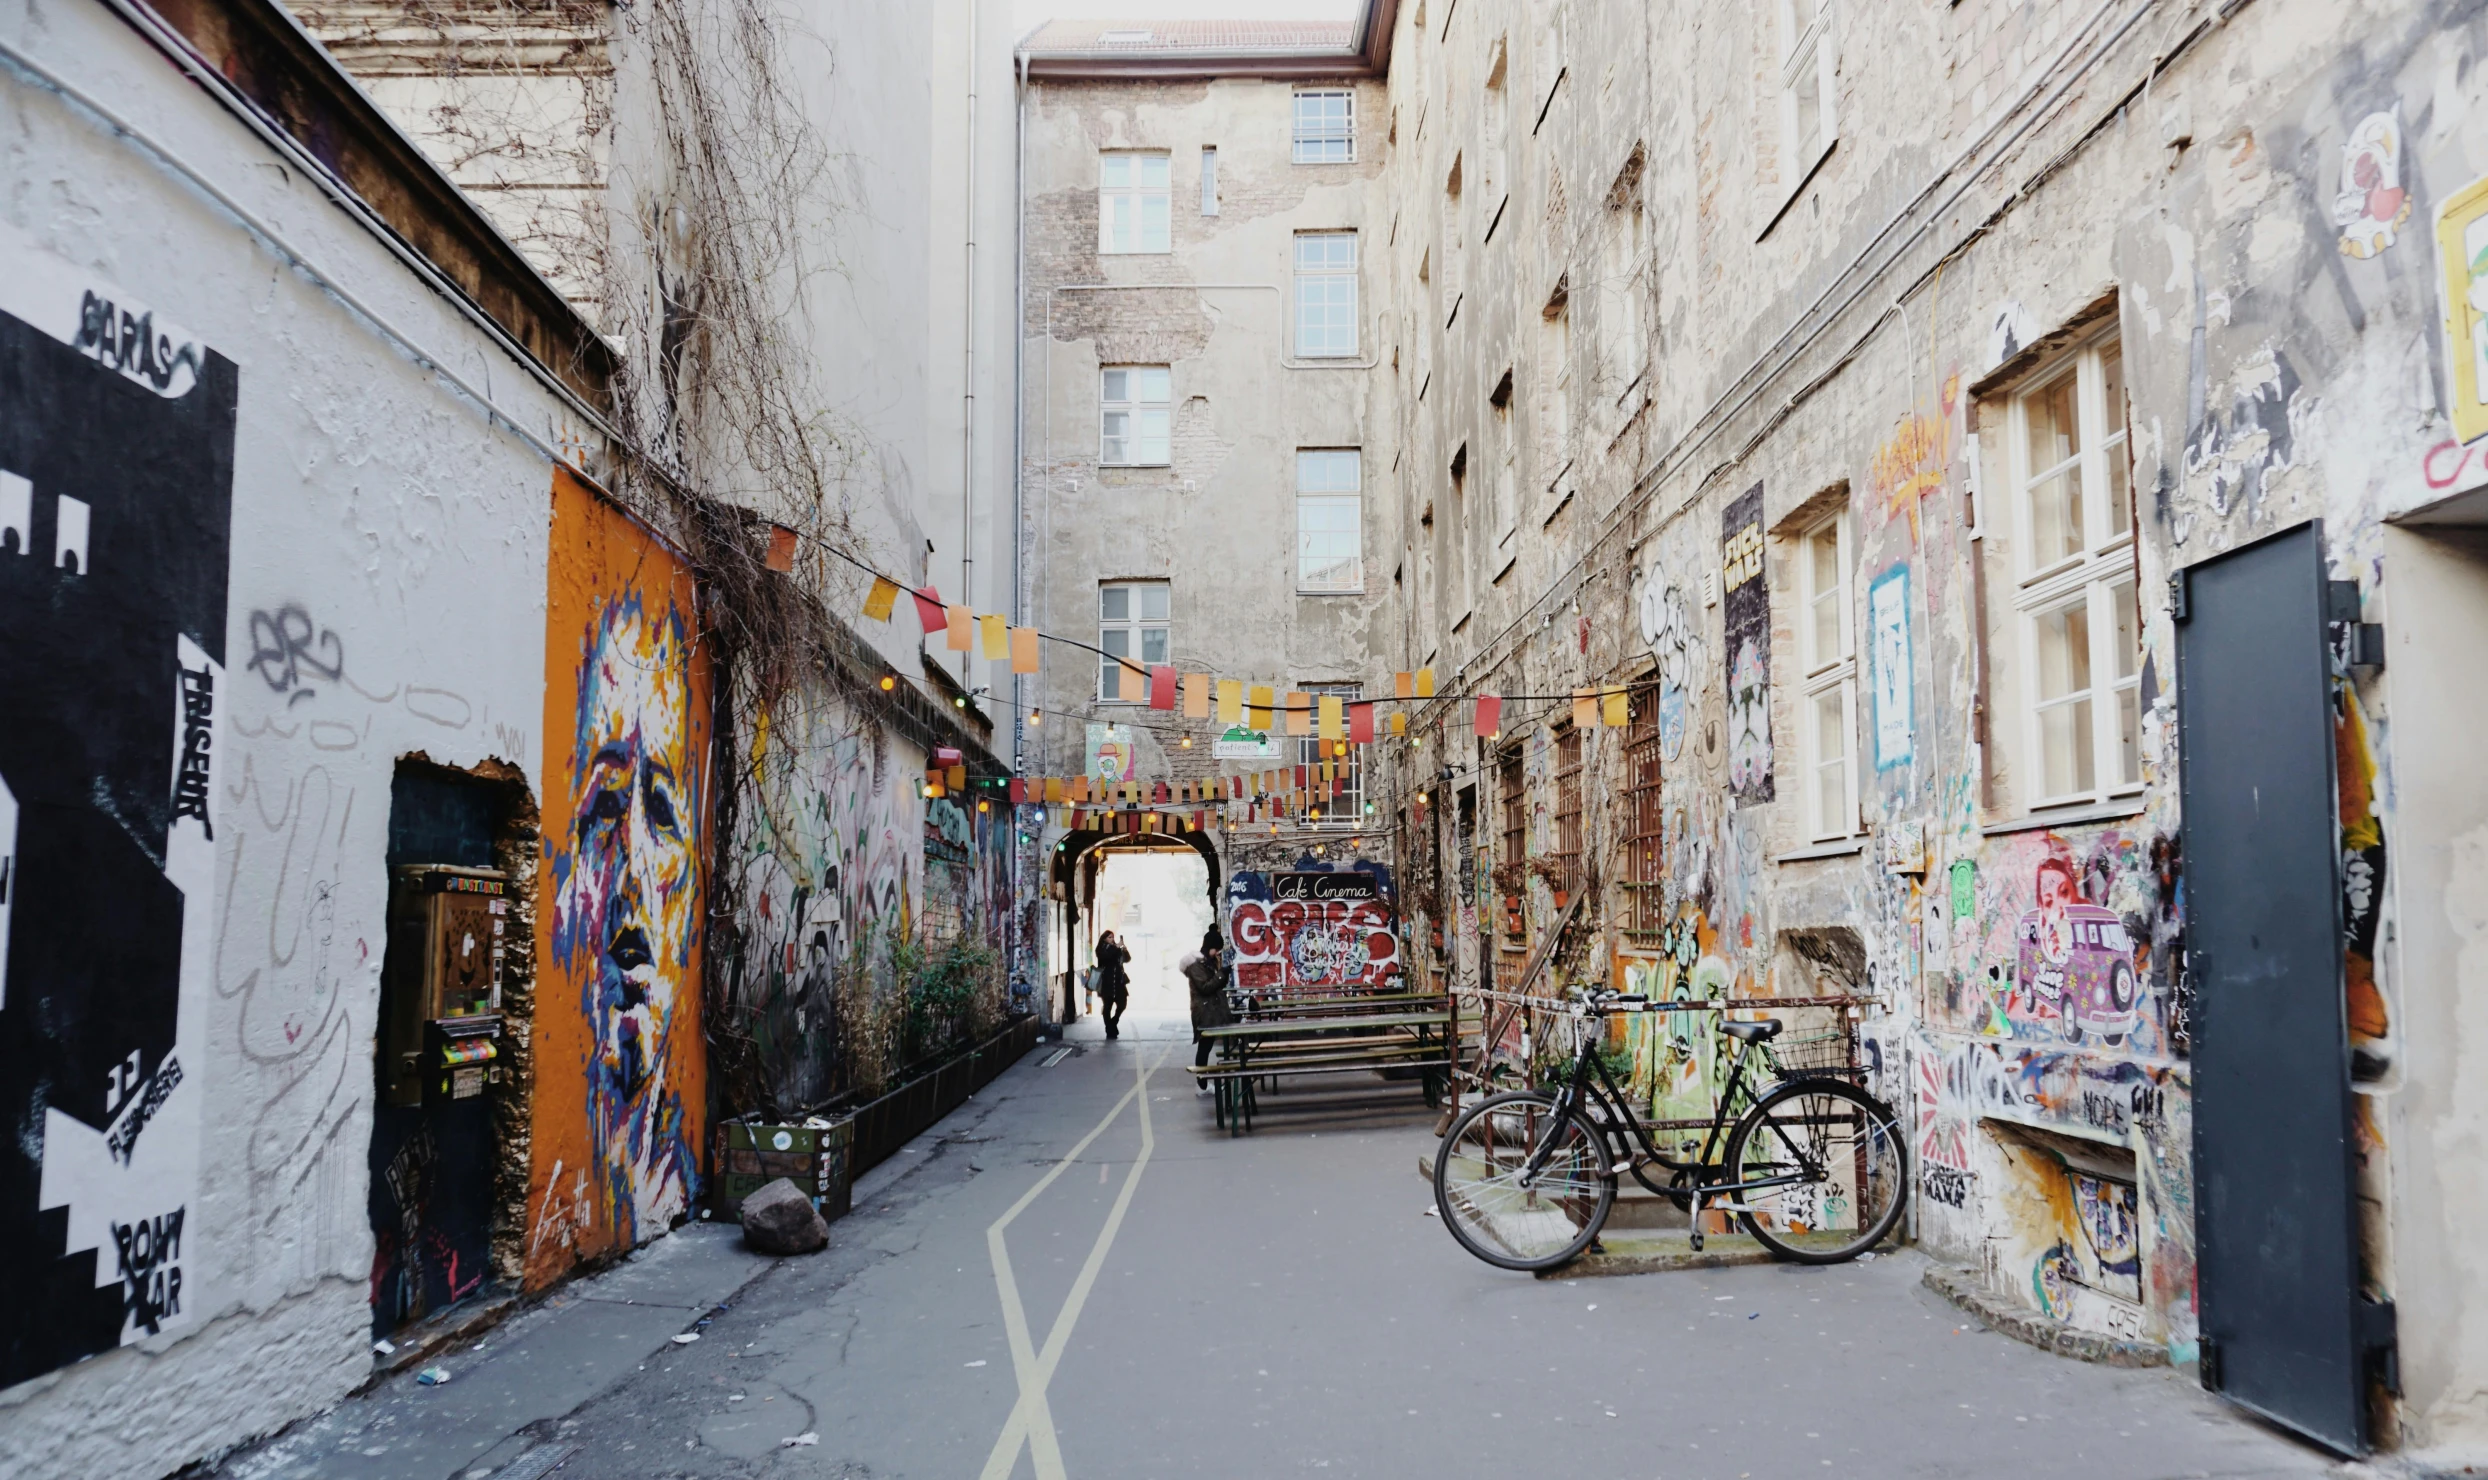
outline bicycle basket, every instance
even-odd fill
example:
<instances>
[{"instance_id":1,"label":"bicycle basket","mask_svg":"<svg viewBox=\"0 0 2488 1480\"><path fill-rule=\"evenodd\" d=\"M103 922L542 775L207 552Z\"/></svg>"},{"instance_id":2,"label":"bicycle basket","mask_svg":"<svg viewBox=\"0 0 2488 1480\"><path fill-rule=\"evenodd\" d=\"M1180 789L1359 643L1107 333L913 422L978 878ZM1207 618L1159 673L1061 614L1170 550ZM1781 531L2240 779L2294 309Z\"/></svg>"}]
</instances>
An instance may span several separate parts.
<instances>
[{"instance_id":1,"label":"bicycle basket","mask_svg":"<svg viewBox=\"0 0 2488 1480\"><path fill-rule=\"evenodd\" d=\"M1827 1032L1775 1039L1768 1044L1771 1060L1778 1077L1786 1080L1832 1078L1860 1081L1864 1071L1857 1061L1853 1035L1845 1025Z\"/></svg>"}]
</instances>

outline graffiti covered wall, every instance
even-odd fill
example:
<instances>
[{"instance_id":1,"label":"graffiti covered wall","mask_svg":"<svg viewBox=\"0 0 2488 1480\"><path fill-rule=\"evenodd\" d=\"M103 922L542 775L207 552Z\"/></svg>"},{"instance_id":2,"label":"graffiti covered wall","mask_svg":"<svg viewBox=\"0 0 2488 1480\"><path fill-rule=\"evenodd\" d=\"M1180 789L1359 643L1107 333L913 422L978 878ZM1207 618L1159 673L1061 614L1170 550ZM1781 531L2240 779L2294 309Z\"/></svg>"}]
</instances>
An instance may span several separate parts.
<instances>
[{"instance_id":1,"label":"graffiti covered wall","mask_svg":"<svg viewBox=\"0 0 2488 1480\"><path fill-rule=\"evenodd\" d=\"M563 470L555 471L546 642L544 861L540 884L534 1119L526 1256L526 1281L539 1287L578 1261L629 1248L665 1231L697 1194L705 1092L700 1012L708 805L710 666L701 638L696 588L688 567L651 534Z\"/></svg>"},{"instance_id":2,"label":"graffiti covered wall","mask_svg":"<svg viewBox=\"0 0 2488 1480\"><path fill-rule=\"evenodd\" d=\"M1378 864L1360 864L1353 868L1329 869L1316 865L1283 872L1240 871L1230 876L1227 887L1225 932L1229 941L1238 988L1248 992L1316 996L1397 990L1403 972L1394 895L1388 870Z\"/></svg>"}]
</instances>

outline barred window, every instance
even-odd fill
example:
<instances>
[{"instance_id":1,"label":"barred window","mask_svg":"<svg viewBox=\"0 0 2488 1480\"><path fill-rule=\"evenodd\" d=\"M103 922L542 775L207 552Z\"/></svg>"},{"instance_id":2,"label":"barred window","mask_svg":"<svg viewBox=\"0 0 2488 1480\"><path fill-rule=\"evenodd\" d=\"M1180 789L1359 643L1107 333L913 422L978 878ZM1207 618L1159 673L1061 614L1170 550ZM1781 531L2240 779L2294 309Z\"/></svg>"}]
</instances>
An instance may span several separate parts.
<instances>
[{"instance_id":1,"label":"barred window","mask_svg":"<svg viewBox=\"0 0 2488 1480\"><path fill-rule=\"evenodd\" d=\"M1625 915L1628 930L1656 931L1662 928L1664 861L1661 796L1662 749L1656 696L1645 693L1633 707L1625 748L1625 875L1631 899Z\"/></svg>"},{"instance_id":2,"label":"barred window","mask_svg":"<svg viewBox=\"0 0 2488 1480\"><path fill-rule=\"evenodd\" d=\"M1577 727L1567 726L1560 732L1556 744L1554 833L1550 855L1561 868L1561 888L1567 892L1580 888L1580 869L1583 844L1581 778L1583 759L1583 736Z\"/></svg>"}]
</instances>

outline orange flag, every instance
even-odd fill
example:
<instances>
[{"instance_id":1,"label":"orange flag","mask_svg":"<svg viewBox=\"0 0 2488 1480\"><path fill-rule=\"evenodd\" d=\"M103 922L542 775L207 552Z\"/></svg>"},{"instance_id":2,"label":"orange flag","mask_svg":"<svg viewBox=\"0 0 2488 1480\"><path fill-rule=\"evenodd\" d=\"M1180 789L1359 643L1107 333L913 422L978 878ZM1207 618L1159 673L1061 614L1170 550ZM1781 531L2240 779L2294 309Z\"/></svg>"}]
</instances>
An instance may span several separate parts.
<instances>
[{"instance_id":1,"label":"orange flag","mask_svg":"<svg viewBox=\"0 0 2488 1480\"><path fill-rule=\"evenodd\" d=\"M1039 672L1039 631L1031 627L1010 628L1009 638L1011 671L1016 674L1035 674Z\"/></svg>"},{"instance_id":2,"label":"orange flag","mask_svg":"<svg viewBox=\"0 0 2488 1480\"><path fill-rule=\"evenodd\" d=\"M1599 723L1599 716L1596 700L1596 690L1589 688L1576 688L1571 695L1571 720L1576 731L1596 727Z\"/></svg>"},{"instance_id":3,"label":"orange flag","mask_svg":"<svg viewBox=\"0 0 2488 1480\"><path fill-rule=\"evenodd\" d=\"M955 604L946 607L947 651L968 652L972 647L971 628L974 615L965 604Z\"/></svg>"},{"instance_id":4,"label":"orange flag","mask_svg":"<svg viewBox=\"0 0 2488 1480\"><path fill-rule=\"evenodd\" d=\"M1291 691L1286 695L1286 732L1293 736L1302 736L1311 733L1313 716L1311 695L1303 692Z\"/></svg>"},{"instance_id":5,"label":"orange flag","mask_svg":"<svg viewBox=\"0 0 2488 1480\"><path fill-rule=\"evenodd\" d=\"M1210 690L1210 676L1202 673L1189 673L1182 676L1183 700L1183 713L1187 718L1204 719L1209 718Z\"/></svg>"},{"instance_id":6,"label":"orange flag","mask_svg":"<svg viewBox=\"0 0 2488 1480\"><path fill-rule=\"evenodd\" d=\"M1117 660L1117 697L1123 703L1142 703L1146 697L1145 675L1142 669L1126 660Z\"/></svg>"},{"instance_id":7,"label":"orange flag","mask_svg":"<svg viewBox=\"0 0 2488 1480\"><path fill-rule=\"evenodd\" d=\"M1402 671L1394 674L1394 697L1402 699L1414 697L1414 676L1412 672Z\"/></svg>"}]
</instances>

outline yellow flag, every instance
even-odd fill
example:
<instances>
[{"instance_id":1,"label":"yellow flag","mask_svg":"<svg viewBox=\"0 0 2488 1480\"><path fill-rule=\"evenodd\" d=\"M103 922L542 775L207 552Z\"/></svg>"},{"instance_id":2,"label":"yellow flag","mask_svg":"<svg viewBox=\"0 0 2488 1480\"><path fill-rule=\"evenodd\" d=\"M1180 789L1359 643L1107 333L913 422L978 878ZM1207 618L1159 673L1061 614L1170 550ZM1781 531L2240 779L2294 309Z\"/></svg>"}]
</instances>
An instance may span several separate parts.
<instances>
[{"instance_id":1,"label":"yellow flag","mask_svg":"<svg viewBox=\"0 0 2488 1480\"><path fill-rule=\"evenodd\" d=\"M1050 804L1058 804L1064 800L1065 788L1063 779L1059 777L1049 777L1044 780L1044 801Z\"/></svg>"},{"instance_id":2,"label":"yellow flag","mask_svg":"<svg viewBox=\"0 0 2488 1480\"><path fill-rule=\"evenodd\" d=\"M1118 700L1128 703L1140 703L1145 701L1145 671L1127 660L1117 660Z\"/></svg>"},{"instance_id":3,"label":"yellow flag","mask_svg":"<svg viewBox=\"0 0 2488 1480\"><path fill-rule=\"evenodd\" d=\"M1031 627L1011 628L1009 635L1011 662L1011 671L1016 674L1035 674L1039 672L1039 631Z\"/></svg>"},{"instance_id":4,"label":"yellow flag","mask_svg":"<svg viewBox=\"0 0 2488 1480\"><path fill-rule=\"evenodd\" d=\"M1182 676L1183 712L1186 718L1205 719L1209 714L1210 680L1208 675L1200 673L1188 673Z\"/></svg>"},{"instance_id":5,"label":"yellow flag","mask_svg":"<svg viewBox=\"0 0 2488 1480\"><path fill-rule=\"evenodd\" d=\"M951 792L964 794L967 783L966 768L963 763L947 767L946 780L947 787Z\"/></svg>"},{"instance_id":6,"label":"yellow flag","mask_svg":"<svg viewBox=\"0 0 2488 1480\"><path fill-rule=\"evenodd\" d=\"M965 604L951 605L946 608L947 638L947 651L968 652L972 647L971 630L973 614Z\"/></svg>"},{"instance_id":7,"label":"yellow flag","mask_svg":"<svg viewBox=\"0 0 2488 1480\"><path fill-rule=\"evenodd\" d=\"M998 661L1009 657L1008 618L1000 614L981 614L978 619L981 632L983 658Z\"/></svg>"},{"instance_id":8,"label":"yellow flag","mask_svg":"<svg viewBox=\"0 0 2488 1480\"><path fill-rule=\"evenodd\" d=\"M1338 740L1343 733L1343 720L1344 710L1342 698L1334 694L1324 694L1319 697L1319 738L1326 740Z\"/></svg>"},{"instance_id":9,"label":"yellow flag","mask_svg":"<svg viewBox=\"0 0 2488 1480\"><path fill-rule=\"evenodd\" d=\"M1390 732L1395 737L1405 736L1406 728L1406 715L1401 712L1393 712L1390 716Z\"/></svg>"},{"instance_id":10,"label":"yellow flag","mask_svg":"<svg viewBox=\"0 0 2488 1480\"><path fill-rule=\"evenodd\" d=\"M1291 691L1286 695L1286 730L1289 735L1302 736L1311 733L1313 716L1311 696L1305 692Z\"/></svg>"},{"instance_id":11,"label":"yellow flag","mask_svg":"<svg viewBox=\"0 0 2488 1480\"><path fill-rule=\"evenodd\" d=\"M885 578L876 576L864 603L863 614L873 620L887 623L891 618L895 602L900 590L897 584Z\"/></svg>"},{"instance_id":12,"label":"yellow flag","mask_svg":"<svg viewBox=\"0 0 2488 1480\"><path fill-rule=\"evenodd\" d=\"M1605 690L1601 697L1603 721L1607 726L1621 728L1629 725L1630 713L1627 691L1619 687L1612 687Z\"/></svg>"},{"instance_id":13,"label":"yellow flag","mask_svg":"<svg viewBox=\"0 0 2488 1480\"><path fill-rule=\"evenodd\" d=\"M1423 698L1433 697L1435 693L1435 680L1434 671L1429 667L1418 669L1414 676L1414 689L1416 697Z\"/></svg>"},{"instance_id":14,"label":"yellow flag","mask_svg":"<svg viewBox=\"0 0 2488 1480\"><path fill-rule=\"evenodd\" d=\"M1250 728L1266 732L1272 728L1273 688L1266 685L1253 685L1250 690L1250 706L1252 713Z\"/></svg>"},{"instance_id":15,"label":"yellow flag","mask_svg":"<svg viewBox=\"0 0 2488 1480\"><path fill-rule=\"evenodd\" d=\"M1599 722L1598 710L1594 690L1589 688L1576 688L1571 695L1571 718L1576 732L1597 726Z\"/></svg>"},{"instance_id":16,"label":"yellow flag","mask_svg":"<svg viewBox=\"0 0 2488 1480\"><path fill-rule=\"evenodd\" d=\"M1235 726L1241 723L1241 708L1242 686L1239 680L1222 679L1217 682L1217 721L1222 725Z\"/></svg>"}]
</instances>

